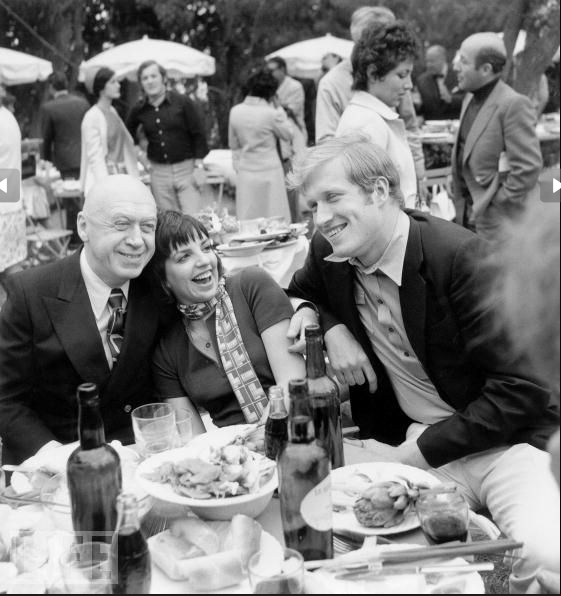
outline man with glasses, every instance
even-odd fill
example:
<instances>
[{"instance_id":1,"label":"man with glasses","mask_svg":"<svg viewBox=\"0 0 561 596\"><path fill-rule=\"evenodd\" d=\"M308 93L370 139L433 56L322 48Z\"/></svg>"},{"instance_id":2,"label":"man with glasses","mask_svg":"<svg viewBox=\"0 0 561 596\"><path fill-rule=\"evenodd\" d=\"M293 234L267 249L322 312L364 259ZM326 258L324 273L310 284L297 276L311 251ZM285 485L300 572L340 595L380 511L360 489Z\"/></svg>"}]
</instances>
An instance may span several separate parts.
<instances>
[{"instance_id":1,"label":"man with glasses","mask_svg":"<svg viewBox=\"0 0 561 596\"><path fill-rule=\"evenodd\" d=\"M137 179L128 175L113 175L100 180L86 196L83 209L78 215L78 232L84 244L83 250L56 262L15 274L7 280L7 301L0 313L0 435L4 443L6 461L19 463L48 445L71 442L77 439L77 416L76 387L83 382L95 382L100 389L102 414L108 439L132 440L130 413L134 407L153 401L150 362L159 320L150 286L140 275L153 254L156 222L156 204L150 191Z\"/></svg>"}]
</instances>

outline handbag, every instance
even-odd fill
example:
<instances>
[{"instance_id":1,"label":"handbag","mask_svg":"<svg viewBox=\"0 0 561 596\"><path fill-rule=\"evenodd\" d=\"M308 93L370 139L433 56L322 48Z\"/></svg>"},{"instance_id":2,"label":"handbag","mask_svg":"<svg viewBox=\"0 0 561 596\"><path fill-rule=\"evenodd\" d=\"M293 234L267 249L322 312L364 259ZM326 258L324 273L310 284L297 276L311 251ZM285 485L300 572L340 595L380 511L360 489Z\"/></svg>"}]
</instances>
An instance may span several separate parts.
<instances>
[{"instance_id":1,"label":"handbag","mask_svg":"<svg viewBox=\"0 0 561 596\"><path fill-rule=\"evenodd\" d=\"M455 206L446 189L442 184L436 184L432 186L432 195L430 203L430 212L433 216L452 221L456 216L456 211Z\"/></svg>"}]
</instances>

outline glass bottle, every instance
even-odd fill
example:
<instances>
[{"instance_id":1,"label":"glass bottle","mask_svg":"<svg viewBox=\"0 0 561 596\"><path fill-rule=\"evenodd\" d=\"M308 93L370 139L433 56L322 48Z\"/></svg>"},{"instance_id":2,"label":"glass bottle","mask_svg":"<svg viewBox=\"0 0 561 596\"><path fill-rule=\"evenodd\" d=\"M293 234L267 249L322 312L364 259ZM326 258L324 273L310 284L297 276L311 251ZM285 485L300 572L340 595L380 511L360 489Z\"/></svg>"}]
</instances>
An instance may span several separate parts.
<instances>
[{"instance_id":1,"label":"glass bottle","mask_svg":"<svg viewBox=\"0 0 561 596\"><path fill-rule=\"evenodd\" d=\"M332 531L331 467L326 449L315 441L314 426L310 415L307 394L307 383L304 379L291 381L289 385L290 401L289 432L289 440L281 451L278 457L279 490L281 514L285 545L300 552L306 561L333 558Z\"/></svg>"},{"instance_id":2,"label":"glass bottle","mask_svg":"<svg viewBox=\"0 0 561 596\"><path fill-rule=\"evenodd\" d=\"M122 485L122 475L119 455L105 440L104 426L100 411L100 402L97 386L93 383L85 383L78 386L77 395L79 408L78 429L80 444L71 455L67 464L67 475L73 527L78 539L86 541L97 541L110 542L117 523L116 501Z\"/></svg>"},{"instance_id":3,"label":"glass bottle","mask_svg":"<svg viewBox=\"0 0 561 596\"><path fill-rule=\"evenodd\" d=\"M117 528L113 538L112 547L112 554L113 576L116 581L113 586L113 594L146 594L150 593L151 577L151 558L147 542L140 528L138 509L138 504L135 494L121 493L117 499L118 517Z\"/></svg>"},{"instance_id":4,"label":"glass bottle","mask_svg":"<svg viewBox=\"0 0 561 596\"><path fill-rule=\"evenodd\" d=\"M306 372L308 384L308 392L316 438L328 451L333 469L344 466L344 459L339 389L336 382L327 375L323 344L323 336L319 325L310 325L305 328L306 348Z\"/></svg>"},{"instance_id":5,"label":"glass bottle","mask_svg":"<svg viewBox=\"0 0 561 596\"><path fill-rule=\"evenodd\" d=\"M283 390L281 386L275 385L269 388L269 402L270 406L269 415L265 425L265 455L272 460L276 459L282 447L288 440L288 413L286 409Z\"/></svg>"},{"instance_id":6,"label":"glass bottle","mask_svg":"<svg viewBox=\"0 0 561 596\"><path fill-rule=\"evenodd\" d=\"M0 495L3 494L6 488L6 482L5 473L1 466L2 466L2 440L0 437Z\"/></svg>"}]
</instances>

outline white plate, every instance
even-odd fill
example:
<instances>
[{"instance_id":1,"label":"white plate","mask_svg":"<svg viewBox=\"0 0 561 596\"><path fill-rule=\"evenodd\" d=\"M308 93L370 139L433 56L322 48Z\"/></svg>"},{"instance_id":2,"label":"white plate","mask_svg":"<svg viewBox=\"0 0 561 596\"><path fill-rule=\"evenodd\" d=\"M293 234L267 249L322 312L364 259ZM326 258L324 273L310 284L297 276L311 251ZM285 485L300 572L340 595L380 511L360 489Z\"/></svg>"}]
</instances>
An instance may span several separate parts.
<instances>
[{"instance_id":1,"label":"white plate","mask_svg":"<svg viewBox=\"0 0 561 596\"><path fill-rule=\"evenodd\" d=\"M273 242L272 244L268 244L265 248L265 250L273 250L282 248L292 246L298 243L298 238L294 238L284 242L280 242L277 244Z\"/></svg>"},{"instance_id":2,"label":"white plate","mask_svg":"<svg viewBox=\"0 0 561 596\"><path fill-rule=\"evenodd\" d=\"M216 249L225 256L252 256L259 253L266 248L270 241L264 241L262 242L245 242L239 245L222 244L217 246Z\"/></svg>"},{"instance_id":3,"label":"white plate","mask_svg":"<svg viewBox=\"0 0 561 596\"><path fill-rule=\"evenodd\" d=\"M414 510L412 509L408 512L402 522L394 526L386 528L369 528L360 524L352 510L352 506L356 498L343 493L338 487L342 487L351 483L354 475L358 473L367 475L373 482L406 479L414 483L421 483L432 487L440 484L439 480L426 471L407 465L395 463L360 463L333 470L331 474L333 489L333 503L350 507L350 509L333 513L333 531L346 532L366 536L395 534L412 530L420 525Z\"/></svg>"},{"instance_id":4,"label":"white plate","mask_svg":"<svg viewBox=\"0 0 561 596\"><path fill-rule=\"evenodd\" d=\"M189 457L199 457L205 460L211 446L218 448L226 445L238 435L242 430L251 429L255 425L234 425L197 436L186 446L151 456L139 465L136 472L136 479L138 483L147 493L156 498L170 503L188 506L194 508L218 509L231 506L244 505L254 501L264 494L274 491L278 484L277 473L273 474L273 477L256 492L237 496L223 498L197 499L180 495L168 484L158 483L145 478L145 474L152 472L160 465L165 462L177 462ZM266 459L265 456L257 454L258 458Z\"/></svg>"},{"instance_id":5,"label":"white plate","mask_svg":"<svg viewBox=\"0 0 561 596\"><path fill-rule=\"evenodd\" d=\"M261 241L272 240L284 237L290 235L290 231L288 228L284 230L279 230L275 232L266 233L262 234L247 234L234 236L232 240L244 242L257 242Z\"/></svg>"}]
</instances>

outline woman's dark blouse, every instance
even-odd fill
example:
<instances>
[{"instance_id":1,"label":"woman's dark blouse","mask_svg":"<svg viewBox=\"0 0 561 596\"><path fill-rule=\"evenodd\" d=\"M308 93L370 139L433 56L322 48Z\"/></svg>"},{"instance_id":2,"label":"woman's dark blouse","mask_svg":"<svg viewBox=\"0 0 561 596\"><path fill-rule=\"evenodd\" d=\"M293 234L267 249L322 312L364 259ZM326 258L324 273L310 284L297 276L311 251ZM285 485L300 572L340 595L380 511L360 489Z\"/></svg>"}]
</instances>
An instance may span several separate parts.
<instances>
[{"instance_id":1,"label":"woman's dark blouse","mask_svg":"<svg viewBox=\"0 0 561 596\"><path fill-rule=\"evenodd\" d=\"M207 410L217 426L245 423L245 419L221 363L217 364L194 347L188 337L182 322L178 321L163 337L154 354L154 376L157 398L164 399L186 396L196 405ZM226 289L231 299L238 324L247 352L262 386L266 392L275 382L261 337L262 332L283 320L292 318L293 309L285 293L267 273L257 268L248 268L226 279ZM216 318L214 313L207 321L216 354L218 350L215 330Z\"/></svg>"}]
</instances>

